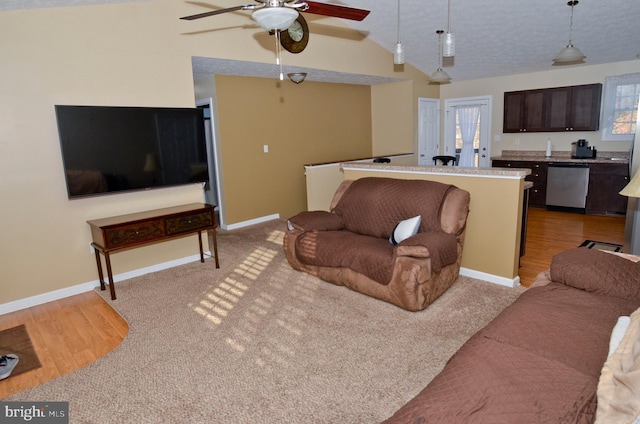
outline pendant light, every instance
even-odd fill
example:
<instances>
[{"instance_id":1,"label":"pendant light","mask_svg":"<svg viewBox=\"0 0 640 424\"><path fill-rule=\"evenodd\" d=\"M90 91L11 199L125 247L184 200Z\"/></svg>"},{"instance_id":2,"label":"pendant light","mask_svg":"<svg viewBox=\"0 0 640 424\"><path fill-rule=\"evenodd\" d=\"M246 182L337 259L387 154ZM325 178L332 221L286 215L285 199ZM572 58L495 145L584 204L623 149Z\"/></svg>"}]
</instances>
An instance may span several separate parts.
<instances>
[{"instance_id":1,"label":"pendant light","mask_svg":"<svg viewBox=\"0 0 640 424\"><path fill-rule=\"evenodd\" d=\"M398 0L397 3L397 42L395 47L394 56L394 64L399 65L404 64L405 60L405 56L403 47L400 40L400 0Z\"/></svg>"},{"instance_id":2,"label":"pendant light","mask_svg":"<svg viewBox=\"0 0 640 424\"><path fill-rule=\"evenodd\" d=\"M441 84L444 83L449 83L451 80L450 76L442 69L442 34L445 32L442 30L437 30L436 32L438 35L438 54L439 66L437 70L430 76L430 82Z\"/></svg>"},{"instance_id":3,"label":"pendant light","mask_svg":"<svg viewBox=\"0 0 640 424\"><path fill-rule=\"evenodd\" d=\"M573 20L573 10L574 6L580 2L576 0L572 0L566 4L571 7L570 28L568 45L564 48L557 54L553 60L553 65L560 65L573 64L584 63L585 57L579 49L573 46L572 42Z\"/></svg>"},{"instance_id":4,"label":"pendant light","mask_svg":"<svg viewBox=\"0 0 640 424\"><path fill-rule=\"evenodd\" d=\"M443 57L451 57L455 56L455 38L451 30L451 0L448 0L448 19L447 32L445 36L443 51Z\"/></svg>"}]
</instances>

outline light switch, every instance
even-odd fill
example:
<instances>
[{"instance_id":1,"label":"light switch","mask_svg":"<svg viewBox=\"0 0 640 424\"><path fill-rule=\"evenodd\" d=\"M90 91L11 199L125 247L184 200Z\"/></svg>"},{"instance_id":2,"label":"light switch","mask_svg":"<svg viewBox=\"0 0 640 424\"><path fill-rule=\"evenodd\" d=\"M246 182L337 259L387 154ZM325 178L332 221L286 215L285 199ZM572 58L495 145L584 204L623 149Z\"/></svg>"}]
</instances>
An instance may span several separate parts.
<instances>
[{"instance_id":1,"label":"light switch","mask_svg":"<svg viewBox=\"0 0 640 424\"><path fill-rule=\"evenodd\" d=\"M264 153L268 153L269 151L269 147L266 143L264 146L263 144L263 149Z\"/></svg>"}]
</instances>

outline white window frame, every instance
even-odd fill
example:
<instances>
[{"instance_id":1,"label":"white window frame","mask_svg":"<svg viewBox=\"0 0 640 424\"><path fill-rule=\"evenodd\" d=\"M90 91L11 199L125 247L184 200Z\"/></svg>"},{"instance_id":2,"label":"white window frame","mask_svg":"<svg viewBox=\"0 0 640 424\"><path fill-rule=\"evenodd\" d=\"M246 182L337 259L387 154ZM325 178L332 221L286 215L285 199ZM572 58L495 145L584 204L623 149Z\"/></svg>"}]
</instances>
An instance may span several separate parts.
<instances>
[{"instance_id":1,"label":"white window frame","mask_svg":"<svg viewBox=\"0 0 640 424\"><path fill-rule=\"evenodd\" d=\"M619 86L624 85L640 85L640 73L627 74L616 76L610 76L605 78L603 90L603 103L600 120L601 124L602 136L602 141L632 141L635 133L623 134L612 134L612 130L614 121L614 109L617 102L617 91ZM640 88L636 93L636 98L633 104L637 106L640 93Z\"/></svg>"}]
</instances>

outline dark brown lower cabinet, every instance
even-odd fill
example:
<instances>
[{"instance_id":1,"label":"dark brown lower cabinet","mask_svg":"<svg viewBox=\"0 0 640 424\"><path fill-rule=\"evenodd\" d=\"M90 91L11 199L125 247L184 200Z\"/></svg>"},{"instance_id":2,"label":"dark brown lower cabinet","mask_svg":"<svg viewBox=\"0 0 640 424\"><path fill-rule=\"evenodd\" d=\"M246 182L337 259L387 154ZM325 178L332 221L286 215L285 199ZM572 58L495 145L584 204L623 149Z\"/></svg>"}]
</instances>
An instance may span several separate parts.
<instances>
[{"instance_id":1,"label":"dark brown lower cabinet","mask_svg":"<svg viewBox=\"0 0 640 424\"><path fill-rule=\"evenodd\" d=\"M619 194L619 191L627 185L629 181L629 170L627 164L601 163L590 164L589 183L586 207L587 213L600 214L626 214L627 198Z\"/></svg>"}]
</instances>

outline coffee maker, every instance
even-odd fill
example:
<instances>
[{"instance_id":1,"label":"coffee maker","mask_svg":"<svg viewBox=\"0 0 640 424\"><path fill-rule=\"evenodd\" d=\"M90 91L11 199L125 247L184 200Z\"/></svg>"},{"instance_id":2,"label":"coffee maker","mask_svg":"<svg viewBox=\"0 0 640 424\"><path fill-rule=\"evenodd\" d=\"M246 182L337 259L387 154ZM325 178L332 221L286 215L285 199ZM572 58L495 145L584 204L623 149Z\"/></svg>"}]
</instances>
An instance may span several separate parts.
<instances>
[{"instance_id":1,"label":"coffee maker","mask_svg":"<svg viewBox=\"0 0 640 424\"><path fill-rule=\"evenodd\" d=\"M571 157L577 159L591 159L596 157L597 150L593 147L589 147L587 141L583 139L579 139L578 141L572 143L572 153Z\"/></svg>"}]
</instances>

